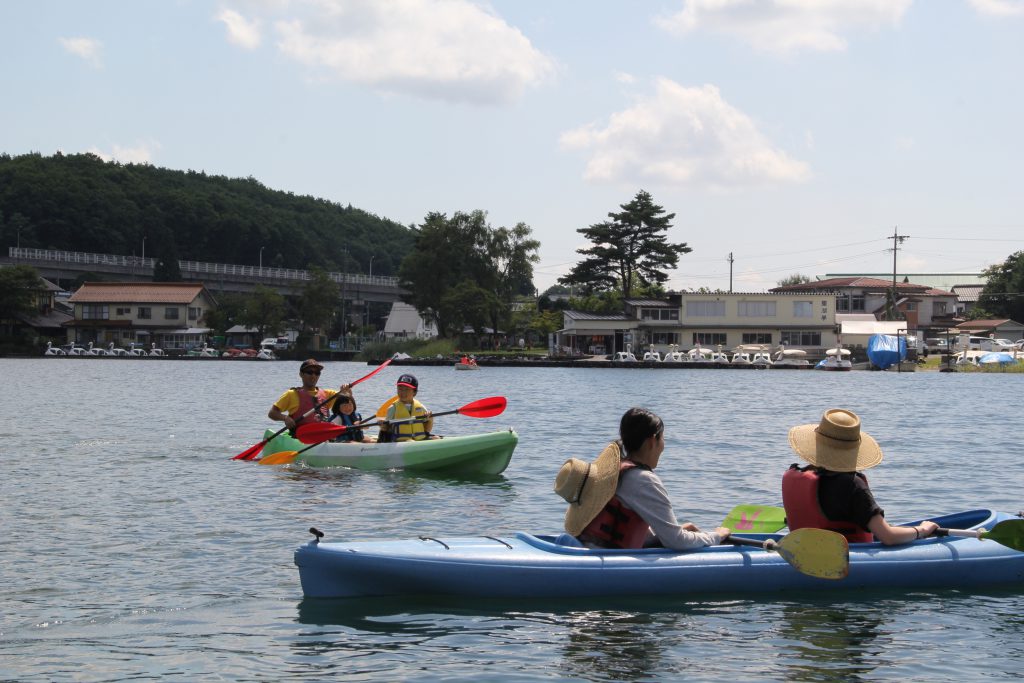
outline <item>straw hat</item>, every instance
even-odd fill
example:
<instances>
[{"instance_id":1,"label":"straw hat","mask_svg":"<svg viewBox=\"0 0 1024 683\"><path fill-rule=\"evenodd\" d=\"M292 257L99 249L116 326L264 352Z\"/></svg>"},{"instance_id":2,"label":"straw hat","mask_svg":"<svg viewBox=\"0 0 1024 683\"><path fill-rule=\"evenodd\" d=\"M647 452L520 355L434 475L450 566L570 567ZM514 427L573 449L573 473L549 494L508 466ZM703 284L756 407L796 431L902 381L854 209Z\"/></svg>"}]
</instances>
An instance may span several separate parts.
<instances>
[{"instance_id":1,"label":"straw hat","mask_svg":"<svg viewBox=\"0 0 1024 683\"><path fill-rule=\"evenodd\" d=\"M618 442L613 442L606 447L592 464L573 458L566 461L557 474L554 488L555 492L569 503L564 525L567 532L574 536L578 535L597 515L614 495L617 485L621 456Z\"/></svg>"},{"instance_id":2,"label":"straw hat","mask_svg":"<svg viewBox=\"0 0 1024 683\"><path fill-rule=\"evenodd\" d=\"M805 460L815 466L837 472L852 472L867 469L877 465L883 460L883 454L877 442L868 434L861 431L861 422L859 417L851 411L840 409L830 409L824 413L818 425L810 424L793 427L789 432L789 442L794 451Z\"/></svg>"}]
</instances>

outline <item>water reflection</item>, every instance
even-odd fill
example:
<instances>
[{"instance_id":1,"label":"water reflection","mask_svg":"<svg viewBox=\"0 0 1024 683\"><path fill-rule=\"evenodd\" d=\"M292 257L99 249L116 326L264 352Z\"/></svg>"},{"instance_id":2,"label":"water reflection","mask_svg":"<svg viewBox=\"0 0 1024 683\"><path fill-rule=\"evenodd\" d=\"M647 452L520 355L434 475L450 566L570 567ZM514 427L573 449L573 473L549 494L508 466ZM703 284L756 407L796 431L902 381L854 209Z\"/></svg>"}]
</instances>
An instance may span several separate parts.
<instances>
[{"instance_id":1,"label":"water reflection","mask_svg":"<svg viewBox=\"0 0 1024 683\"><path fill-rule=\"evenodd\" d=\"M885 661L879 658L885 649L884 644L874 642L884 633L883 624L892 616L879 611L873 604L843 603L835 606L801 603L783 605L780 614L781 618L773 630L773 636L779 643L778 659L787 680L858 680L871 678L870 674Z\"/></svg>"}]
</instances>

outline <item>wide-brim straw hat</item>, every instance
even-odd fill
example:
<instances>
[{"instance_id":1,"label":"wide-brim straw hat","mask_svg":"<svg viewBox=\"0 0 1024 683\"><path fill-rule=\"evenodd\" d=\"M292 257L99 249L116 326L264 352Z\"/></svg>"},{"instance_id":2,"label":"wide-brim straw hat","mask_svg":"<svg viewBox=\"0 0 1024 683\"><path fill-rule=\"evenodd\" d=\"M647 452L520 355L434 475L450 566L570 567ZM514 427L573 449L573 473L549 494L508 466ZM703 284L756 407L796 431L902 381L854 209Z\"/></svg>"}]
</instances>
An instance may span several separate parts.
<instances>
[{"instance_id":1,"label":"wide-brim straw hat","mask_svg":"<svg viewBox=\"0 0 1024 683\"><path fill-rule=\"evenodd\" d=\"M565 531L574 536L579 535L613 497L616 490L621 459L620 449L617 442L613 442L604 449L594 462L590 463L574 458L567 460L557 474L554 488L555 492L570 504L565 516Z\"/></svg>"},{"instance_id":2,"label":"wide-brim straw hat","mask_svg":"<svg viewBox=\"0 0 1024 683\"><path fill-rule=\"evenodd\" d=\"M868 469L879 464L883 458L882 450L875 439L861 430L861 422L859 417L851 411L840 409L830 409L824 413L819 423L803 425L791 428L789 432L789 443L797 454L812 465L836 472L851 472Z\"/></svg>"}]
</instances>

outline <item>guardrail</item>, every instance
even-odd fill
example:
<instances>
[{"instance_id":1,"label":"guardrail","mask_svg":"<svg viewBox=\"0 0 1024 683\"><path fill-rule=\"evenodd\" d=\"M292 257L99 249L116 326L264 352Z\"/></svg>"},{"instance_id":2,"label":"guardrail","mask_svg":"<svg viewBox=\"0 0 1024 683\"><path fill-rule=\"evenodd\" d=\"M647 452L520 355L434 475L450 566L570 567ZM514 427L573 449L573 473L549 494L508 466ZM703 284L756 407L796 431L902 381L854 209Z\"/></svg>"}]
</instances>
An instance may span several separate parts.
<instances>
[{"instance_id":1,"label":"guardrail","mask_svg":"<svg viewBox=\"0 0 1024 683\"><path fill-rule=\"evenodd\" d=\"M113 267L155 269L156 259L133 256L14 247L9 247L9 257L14 260L108 266ZM312 276L309 270L289 269L244 265L189 261L179 260L179 268L182 272L275 280L281 282L302 282L311 280ZM398 279L394 277L332 272L326 274L332 281L342 284L374 285L379 287L398 288Z\"/></svg>"}]
</instances>

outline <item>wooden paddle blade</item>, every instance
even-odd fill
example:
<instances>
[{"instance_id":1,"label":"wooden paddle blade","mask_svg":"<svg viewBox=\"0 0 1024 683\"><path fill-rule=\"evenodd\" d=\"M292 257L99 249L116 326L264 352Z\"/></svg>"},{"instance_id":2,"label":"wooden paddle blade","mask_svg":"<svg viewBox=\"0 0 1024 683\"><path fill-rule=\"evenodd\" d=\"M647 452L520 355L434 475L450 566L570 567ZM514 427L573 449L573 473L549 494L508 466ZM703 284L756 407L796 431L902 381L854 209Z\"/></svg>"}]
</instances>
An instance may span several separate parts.
<instances>
[{"instance_id":1,"label":"wooden paddle blade","mask_svg":"<svg viewBox=\"0 0 1024 683\"><path fill-rule=\"evenodd\" d=\"M492 417L502 413L505 409L507 404L507 398L498 396L481 399L468 404L458 409L458 413L464 415L477 418L483 418Z\"/></svg>"},{"instance_id":2,"label":"wooden paddle blade","mask_svg":"<svg viewBox=\"0 0 1024 683\"><path fill-rule=\"evenodd\" d=\"M786 526L785 513L784 508L758 505L738 505L729 512L721 525L735 532L760 533L775 533Z\"/></svg>"},{"instance_id":3,"label":"wooden paddle blade","mask_svg":"<svg viewBox=\"0 0 1024 683\"><path fill-rule=\"evenodd\" d=\"M323 422L314 422L300 425L296 430L296 438L303 443L308 444L315 444L335 438L346 430L346 426Z\"/></svg>"},{"instance_id":4,"label":"wooden paddle blade","mask_svg":"<svg viewBox=\"0 0 1024 683\"><path fill-rule=\"evenodd\" d=\"M1015 550L1024 552L1024 519L1003 520L988 531L982 532L981 538L985 540L992 540L1005 546Z\"/></svg>"},{"instance_id":5,"label":"wooden paddle blade","mask_svg":"<svg viewBox=\"0 0 1024 683\"><path fill-rule=\"evenodd\" d=\"M281 451L269 455L259 460L259 464L264 465L279 465L292 463L297 455L299 451Z\"/></svg>"},{"instance_id":6,"label":"wooden paddle blade","mask_svg":"<svg viewBox=\"0 0 1024 683\"><path fill-rule=\"evenodd\" d=\"M849 551L847 539L839 533L821 529L806 528L793 531L783 537L777 544L776 548L779 553L789 564L802 573L813 577L832 580L839 580L847 577L849 573Z\"/></svg>"}]
</instances>

